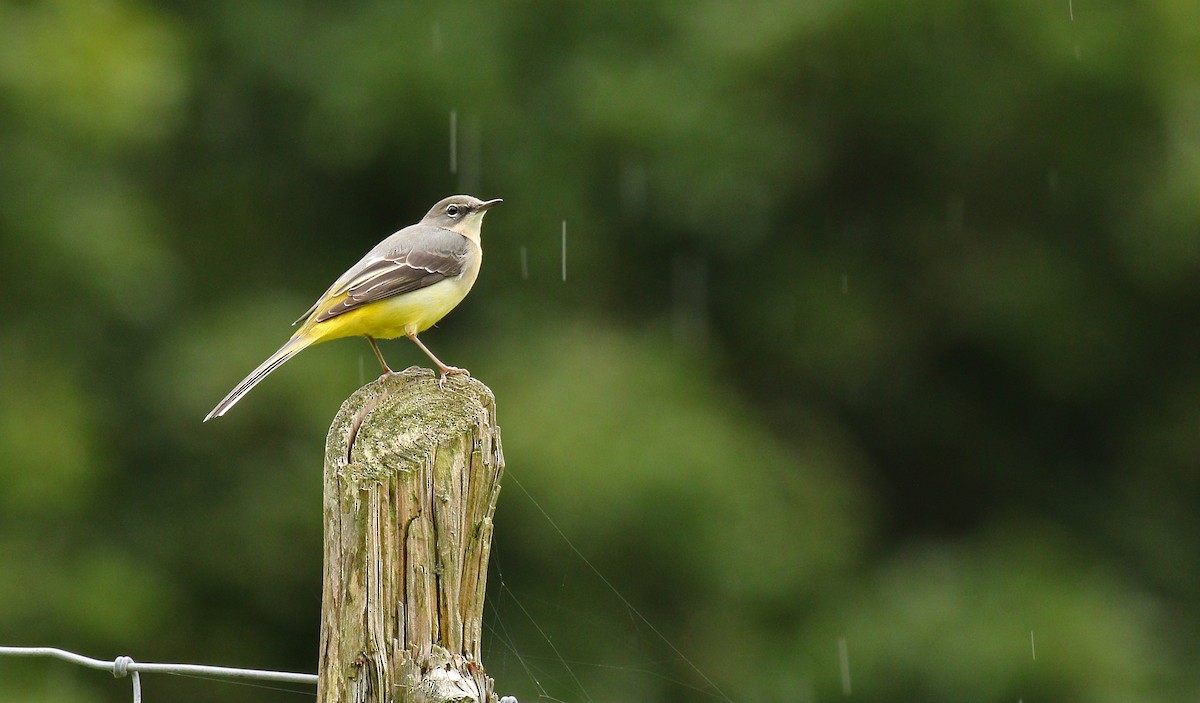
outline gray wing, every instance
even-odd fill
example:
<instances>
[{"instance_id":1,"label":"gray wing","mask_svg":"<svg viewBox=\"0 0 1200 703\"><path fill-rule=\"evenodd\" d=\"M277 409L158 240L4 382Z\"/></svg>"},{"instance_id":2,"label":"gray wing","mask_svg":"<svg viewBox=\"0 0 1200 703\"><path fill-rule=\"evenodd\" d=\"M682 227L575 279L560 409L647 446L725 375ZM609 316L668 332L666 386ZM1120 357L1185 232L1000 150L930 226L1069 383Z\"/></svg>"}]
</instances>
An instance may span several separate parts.
<instances>
[{"instance_id":1,"label":"gray wing","mask_svg":"<svg viewBox=\"0 0 1200 703\"><path fill-rule=\"evenodd\" d=\"M471 241L461 234L436 226L417 224L401 230L379 244L337 280L297 322L303 321L313 315L324 300L344 294L346 298L318 315L315 321L322 322L367 304L427 287L444 279L461 275L471 252Z\"/></svg>"}]
</instances>

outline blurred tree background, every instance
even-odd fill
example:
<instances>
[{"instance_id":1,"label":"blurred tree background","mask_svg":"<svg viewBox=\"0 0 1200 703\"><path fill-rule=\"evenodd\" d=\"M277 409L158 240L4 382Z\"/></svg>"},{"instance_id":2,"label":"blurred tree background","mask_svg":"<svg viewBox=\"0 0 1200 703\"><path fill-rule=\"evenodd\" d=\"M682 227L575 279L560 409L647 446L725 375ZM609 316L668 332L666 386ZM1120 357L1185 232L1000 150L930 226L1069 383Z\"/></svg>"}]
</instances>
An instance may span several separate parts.
<instances>
[{"instance_id":1,"label":"blurred tree background","mask_svg":"<svg viewBox=\"0 0 1200 703\"><path fill-rule=\"evenodd\" d=\"M0 360L0 644L60 646L98 657L315 671L321 572L320 467L326 428L342 400L377 373L368 345L353 339L317 347L289 362L222 420L201 424L206 411L290 334L289 322L368 248L453 191L506 199L487 219L485 268L472 296L424 339L448 362L467 367L497 392L509 471L498 514L484 660L500 691L528 701L823 701L1177 701L1200 696L1200 276L1200 5L1189 1L1013 0L487 3L0 0L0 271L4 305ZM0 660L0 699L50 703L129 700L129 683L57 662ZM285 701L297 694L165 676L145 677L146 701ZM427 361L404 340L383 345L396 368Z\"/></svg>"}]
</instances>

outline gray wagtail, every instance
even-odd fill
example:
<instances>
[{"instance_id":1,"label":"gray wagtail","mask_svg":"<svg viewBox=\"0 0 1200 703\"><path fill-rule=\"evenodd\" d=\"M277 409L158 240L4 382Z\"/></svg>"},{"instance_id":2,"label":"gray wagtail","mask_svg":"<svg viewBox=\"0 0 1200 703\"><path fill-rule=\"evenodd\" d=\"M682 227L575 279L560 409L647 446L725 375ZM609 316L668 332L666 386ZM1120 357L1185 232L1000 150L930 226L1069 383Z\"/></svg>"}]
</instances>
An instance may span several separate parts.
<instances>
[{"instance_id":1,"label":"gray wagtail","mask_svg":"<svg viewBox=\"0 0 1200 703\"><path fill-rule=\"evenodd\" d=\"M455 195L438 202L419 223L403 228L378 244L344 274L293 324L303 323L287 342L236 386L207 416L204 421L223 415L261 380L296 354L313 344L343 337L362 335L368 340L385 373L392 373L375 343L376 338L390 339L403 336L413 341L437 366L442 384L450 374L468 374L467 370L445 365L418 338L418 334L435 324L466 297L478 275L482 259L480 233L482 220L487 210L502 200L482 201L471 196Z\"/></svg>"}]
</instances>

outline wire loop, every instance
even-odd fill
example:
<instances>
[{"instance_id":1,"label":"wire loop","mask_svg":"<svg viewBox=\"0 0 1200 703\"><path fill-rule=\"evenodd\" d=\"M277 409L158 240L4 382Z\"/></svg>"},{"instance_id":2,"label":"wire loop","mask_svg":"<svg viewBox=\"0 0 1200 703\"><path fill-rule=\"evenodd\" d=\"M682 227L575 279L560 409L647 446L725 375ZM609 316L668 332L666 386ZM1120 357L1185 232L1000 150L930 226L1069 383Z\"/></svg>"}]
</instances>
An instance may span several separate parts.
<instances>
[{"instance_id":1,"label":"wire loop","mask_svg":"<svg viewBox=\"0 0 1200 703\"><path fill-rule=\"evenodd\" d=\"M114 678L122 678L128 675L128 669L129 665L134 663L134 661L131 657L125 656L119 656L114 660L112 670Z\"/></svg>"}]
</instances>

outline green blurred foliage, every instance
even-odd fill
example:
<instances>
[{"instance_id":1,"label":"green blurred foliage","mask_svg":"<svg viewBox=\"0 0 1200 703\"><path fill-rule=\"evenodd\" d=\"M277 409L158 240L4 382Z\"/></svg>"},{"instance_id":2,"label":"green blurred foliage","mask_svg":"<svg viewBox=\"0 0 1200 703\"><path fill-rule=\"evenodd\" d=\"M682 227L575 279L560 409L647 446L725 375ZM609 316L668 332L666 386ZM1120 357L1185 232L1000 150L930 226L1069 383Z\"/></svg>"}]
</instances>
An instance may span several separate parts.
<instances>
[{"instance_id":1,"label":"green blurred foliage","mask_svg":"<svg viewBox=\"0 0 1200 703\"><path fill-rule=\"evenodd\" d=\"M424 339L447 361L468 367L496 391L509 469L497 520L484 660L500 691L527 700L830 700L849 695L878 701L1185 700L1200 694L1200 537L1200 337L1200 10L1194 2L789 2L479 3L0 1L0 290L6 300L0 358L0 644L60 646L96 656L314 671L320 594L320 466L325 431L342 398L376 374L367 345L347 340L305 351L217 423L199 423L210 407L289 334L288 322L366 249L452 191L505 199L486 225L487 262L473 295ZM40 702L129 700L128 684L58 663L0 660L0 698ZM295 694L169 677L145 678L147 700L289 701ZM405 341L384 347L396 365L424 362ZM568 231L567 280L561 280L562 227Z\"/></svg>"}]
</instances>

